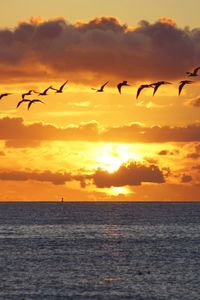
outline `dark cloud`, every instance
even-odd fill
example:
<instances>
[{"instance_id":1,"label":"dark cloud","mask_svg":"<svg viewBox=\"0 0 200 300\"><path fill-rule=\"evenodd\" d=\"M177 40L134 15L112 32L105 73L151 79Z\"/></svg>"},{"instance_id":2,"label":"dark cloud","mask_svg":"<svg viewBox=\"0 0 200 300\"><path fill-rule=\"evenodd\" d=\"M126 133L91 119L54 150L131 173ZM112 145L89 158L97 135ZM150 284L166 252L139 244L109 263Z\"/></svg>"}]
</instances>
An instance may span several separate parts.
<instances>
[{"instance_id":1,"label":"dark cloud","mask_svg":"<svg viewBox=\"0 0 200 300\"><path fill-rule=\"evenodd\" d=\"M195 159L194 160L199 158L200 157L200 153L194 152L193 153L189 153L186 157L187 158Z\"/></svg>"},{"instance_id":2,"label":"dark cloud","mask_svg":"<svg viewBox=\"0 0 200 300\"><path fill-rule=\"evenodd\" d=\"M162 150L158 152L158 155L165 156L171 155L170 156L179 154L179 151L177 150L172 151L166 150Z\"/></svg>"},{"instance_id":3,"label":"dark cloud","mask_svg":"<svg viewBox=\"0 0 200 300\"><path fill-rule=\"evenodd\" d=\"M106 142L117 142L132 143L136 142L145 143L178 142L191 142L200 141L200 122L182 127L158 126L147 127L143 125L131 123L131 124L122 126L110 127L103 129L94 121L82 123L78 125L70 125L66 127L57 127L51 124L39 123L25 124L22 118L10 118L8 117L0 119L0 140L5 140L8 147L34 147L39 146L42 141L84 141L95 142L99 141ZM162 151L160 155L166 154L167 153ZM179 153L175 151L173 151L174 155Z\"/></svg>"},{"instance_id":4,"label":"dark cloud","mask_svg":"<svg viewBox=\"0 0 200 300\"><path fill-rule=\"evenodd\" d=\"M71 181L72 180L72 176L68 173L62 173L56 172L54 173L50 171L41 171L43 172L35 171L12 171L14 170L8 171L0 170L0 180L22 181L33 180L43 182L50 182L56 185L63 184L67 181Z\"/></svg>"},{"instance_id":5,"label":"dark cloud","mask_svg":"<svg viewBox=\"0 0 200 300\"><path fill-rule=\"evenodd\" d=\"M97 170L93 176L93 183L99 188L107 188L112 186L116 187L127 186L127 185L132 186L139 185L143 182L160 183L164 183L165 181L163 174L157 166L153 165L148 166L140 164L130 163L129 164L123 165L115 172L114 173L110 173L101 169Z\"/></svg>"},{"instance_id":6,"label":"dark cloud","mask_svg":"<svg viewBox=\"0 0 200 300\"><path fill-rule=\"evenodd\" d=\"M164 176L161 170L155 165L151 165L137 164L133 162L129 162L129 163L122 165L118 170L113 173L109 173L106 171L99 169L93 173L89 174L85 174L85 172L80 172L76 174L69 173L65 172L52 172L48 170L43 171L35 170L26 170L22 171L8 170L0 170L0 180L13 181L27 181L29 180L43 182L50 182L55 185L63 185L67 182L72 181L78 181L81 188L86 188L89 184L93 183L97 188L102 188L114 186L119 187L128 185L133 186L142 184L143 182L158 183L164 183L165 181Z\"/></svg>"},{"instance_id":7,"label":"dark cloud","mask_svg":"<svg viewBox=\"0 0 200 300\"><path fill-rule=\"evenodd\" d=\"M200 29L184 29L178 28L172 20L165 18L159 20L152 24L146 21L141 21L137 27L133 29L125 24L121 24L115 17L102 17L83 23L69 24L63 19L59 19L40 22L33 18L30 22L24 22L20 24L13 30L3 29L0 30L0 75L2 80L21 81L31 79L44 80L57 77L69 76L72 81L85 83L105 77L111 79L119 79L124 78L136 80L176 79L184 75L186 71L193 69L194 66L199 65L200 49L199 45L200 39ZM87 73L92 74L94 75L92 79L87 79Z\"/></svg>"},{"instance_id":8,"label":"dark cloud","mask_svg":"<svg viewBox=\"0 0 200 300\"><path fill-rule=\"evenodd\" d=\"M183 183L187 183L192 181L192 176L184 174L183 174L181 178L181 182Z\"/></svg>"},{"instance_id":9,"label":"dark cloud","mask_svg":"<svg viewBox=\"0 0 200 300\"><path fill-rule=\"evenodd\" d=\"M188 154L187 154L186 158L194 159L195 160L200 158L200 144L196 144L194 148L194 151Z\"/></svg>"}]
</instances>

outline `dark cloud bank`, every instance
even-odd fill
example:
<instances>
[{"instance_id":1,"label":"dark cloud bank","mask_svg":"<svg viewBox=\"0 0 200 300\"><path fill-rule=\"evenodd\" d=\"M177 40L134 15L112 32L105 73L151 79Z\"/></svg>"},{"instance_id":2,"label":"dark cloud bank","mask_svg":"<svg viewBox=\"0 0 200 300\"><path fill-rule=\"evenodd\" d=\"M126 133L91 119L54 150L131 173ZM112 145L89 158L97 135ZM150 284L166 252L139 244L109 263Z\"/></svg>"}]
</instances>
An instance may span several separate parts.
<instances>
[{"instance_id":1,"label":"dark cloud bank","mask_svg":"<svg viewBox=\"0 0 200 300\"><path fill-rule=\"evenodd\" d=\"M195 123L181 127L157 126L148 127L140 124L131 123L127 125L111 127L101 129L98 123L94 121L82 123L78 125L70 125L66 127L57 127L51 124L46 124L41 122L29 124L25 124L22 118L12 118L6 117L1 119L0 120L0 140L4 140L7 147L38 147L42 142L49 141L74 141L103 142L114 142L135 143L133 142L148 143L175 142L191 142L200 141L200 123ZM165 155L170 153L161 152L160 155Z\"/></svg>"},{"instance_id":2,"label":"dark cloud bank","mask_svg":"<svg viewBox=\"0 0 200 300\"><path fill-rule=\"evenodd\" d=\"M66 183L72 181L79 181L82 188L85 188L87 184L94 184L98 188L108 188L112 186L118 187L127 186L131 186L140 185L144 182L159 183L165 183L164 175L157 165L150 165L138 164L131 162L127 164L121 166L118 170L113 173L110 173L101 169L96 170L93 174L73 174L65 172L52 172L47 170L41 172L37 170L21 171L14 171L12 170L8 171L0 170L0 180L15 181L26 181L30 180L44 182L49 182L56 185L62 185Z\"/></svg>"},{"instance_id":3,"label":"dark cloud bank","mask_svg":"<svg viewBox=\"0 0 200 300\"><path fill-rule=\"evenodd\" d=\"M96 78L105 77L111 79L120 79L125 78L129 80L177 79L185 75L186 71L191 70L194 66L199 65L200 49L200 29L179 28L171 19L163 18L156 22L151 24L144 20L139 23L137 27L132 28L120 23L115 17L104 17L100 18L96 18L86 23L81 22L74 24L70 24L62 18L58 19L40 22L33 18L30 22L22 22L17 27L12 30L8 29L0 29L0 72L1 80L10 81L11 78L16 81L33 79L38 80L43 80L71 75L71 79L77 82L87 83L87 73L93 74L92 81Z\"/></svg>"}]
</instances>

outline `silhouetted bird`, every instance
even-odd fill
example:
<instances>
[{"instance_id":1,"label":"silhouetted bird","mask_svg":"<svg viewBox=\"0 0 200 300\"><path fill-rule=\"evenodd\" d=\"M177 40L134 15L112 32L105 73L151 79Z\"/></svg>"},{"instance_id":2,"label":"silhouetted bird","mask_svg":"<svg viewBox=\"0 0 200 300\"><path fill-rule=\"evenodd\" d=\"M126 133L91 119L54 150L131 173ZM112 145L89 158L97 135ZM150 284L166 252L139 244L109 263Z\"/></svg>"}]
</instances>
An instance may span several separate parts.
<instances>
[{"instance_id":1,"label":"silhouetted bird","mask_svg":"<svg viewBox=\"0 0 200 300\"><path fill-rule=\"evenodd\" d=\"M161 85L170 84L172 83L164 81L160 81L155 83L150 84L150 86L154 88L153 96L154 96L157 90Z\"/></svg>"},{"instance_id":2,"label":"silhouetted bird","mask_svg":"<svg viewBox=\"0 0 200 300\"><path fill-rule=\"evenodd\" d=\"M53 88L51 87L53 86L50 86L47 88L42 92L37 95L42 96L48 95L47 94L48 90Z\"/></svg>"},{"instance_id":3,"label":"silhouetted bird","mask_svg":"<svg viewBox=\"0 0 200 300\"><path fill-rule=\"evenodd\" d=\"M124 81L120 83L117 85L117 87L120 94L121 94L121 90L122 86L131 86L126 82L128 81Z\"/></svg>"},{"instance_id":4,"label":"silhouetted bird","mask_svg":"<svg viewBox=\"0 0 200 300\"><path fill-rule=\"evenodd\" d=\"M195 68L192 72L187 72L185 73L189 75L187 76L192 76L193 77L198 76L198 72L200 69L200 67Z\"/></svg>"},{"instance_id":5,"label":"silhouetted bird","mask_svg":"<svg viewBox=\"0 0 200 300\"><path fill-rule=\"evenodd\" d=\"M27 92L22 94L22 98L23 100L25 96L32 95L32 93L38 93L34 90L30 90Z\"/></svg>"},{"instance_id":6,"label":"silhouetted bird","mask_svg":"<svg viewBox=\"0 0 200 300\"><path fill-rule=\"evenodd\" d=\"M30 100L30 103L29 101L27 109L29 110L32 104L35 103L39 102L44 104L45 103L38 99L32 99L34 100Z\"/></svg>"},{"instance_id":7,"label":"silhouetted bird","mask_svg":"<svg viewBox=\"0 0 200 300\"><path fill-rule=\"evenodd\" d=\"M182 80L184 81L180 81L180 84L178 90L178 94L180 95L183 88L186 84L190 84L194 82L193 81L187 80Z\"/></svg>"},{"instance_id":8,"label":"silhouetted bird","mask_svg":"<svg viewBox=\"0 0 200 300\"><path fill-rule=\"evenodd\" d=\"M141 92L144 88L147 88L152 87L151 84L144 84L140 85L140 86L137 91L136 98L136 100L139 96Z\"/></svg>"},{"instance_id":9,"label":"silhouetted bird","mask_svg":"<svg viewBox=\"0 0 200 300\"><path fill-rule=\"evenodd\" d=\"M0 100L4 97L12 94L10 93L2 93L4 94L0 94Z\"/></svg>"},{"instance_id":10,"label":"silhouetted bird","mask_svg":"<svg viewBox=\"0 0 200 300\"><path fill-rule=\"evenodd\" d=\"M21 99L23 100L19 101L16 107L17 108L24 102L30 102L32 100L26 99Z\"/></svg>"},{"instance_id":11,"label":"silhouetted bird","mask_svg":"<svg viewBox=\"0 0 200 300\"><path fill-rule=\"evenodd\" d=\"M59 89L58 89L51 87L51 89L57 91L54 93L62 93L63 91L64 86L67 84L68 80L66 81L65 81L63 85L61 85Z\"/></svg>"},{"instance_id":12,"label":"silhouetted bird","mask_svg":"<svg viewBox=\"0 0 200 300\"><path fill-rule=\"evenodd\" d=\"M104 91L104 87L108 84L109 81L108 81L102 85L99 89L93 88L90 89L95 90L97 91L95 92L103 92Z\"/></svg>"}]
</instances>

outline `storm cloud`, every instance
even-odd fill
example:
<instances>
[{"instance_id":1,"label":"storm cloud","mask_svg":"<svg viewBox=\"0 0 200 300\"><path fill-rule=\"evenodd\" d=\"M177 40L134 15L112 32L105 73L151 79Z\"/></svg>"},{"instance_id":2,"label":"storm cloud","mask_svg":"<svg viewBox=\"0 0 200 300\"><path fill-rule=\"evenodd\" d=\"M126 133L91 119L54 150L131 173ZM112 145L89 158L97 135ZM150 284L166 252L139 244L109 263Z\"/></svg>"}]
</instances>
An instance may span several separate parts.
<instances>
[{"instance_id":1,"label":"storm cloud","mask_svg":"<svg viewBox=\"0 0 200 300\"><path fill-rule=\"evenodd\" d=\"M199 65L200 49L200 29L179 28L172 20L165 18L159 20L152 24L145 20L143 20L134 28L122 23L114 17L101 17L85 22L80 22L72 24L61 18L53 20L42 21L34 18L27 22L21 22L15 29L0 29L0 79L9 82L10 80L17 81L37 80L39 81L51 79L57 77L70 76L71 80L77 83L89 83L96 81L100 78L137 80L176 79L184 75L186 71L193 69L194 66Z\"/></svg>"}]
</instances>

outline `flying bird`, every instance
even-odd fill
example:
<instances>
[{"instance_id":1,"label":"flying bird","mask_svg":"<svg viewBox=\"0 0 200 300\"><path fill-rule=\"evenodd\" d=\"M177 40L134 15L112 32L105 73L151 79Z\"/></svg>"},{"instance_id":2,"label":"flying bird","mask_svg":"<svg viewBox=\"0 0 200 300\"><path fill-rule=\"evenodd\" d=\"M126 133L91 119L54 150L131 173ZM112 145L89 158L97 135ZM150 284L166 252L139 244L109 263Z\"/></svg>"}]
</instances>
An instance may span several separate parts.
<instances>
[{"instance_id":1,"label":"flying bird","mask_svg":"<svg viewBox=\"0 0 200 300\"><path fill-rule=\"evenodd\" d=\"M180 81L180 84L178 90L178 94L180 95L183 88L186 84L190 84L194 82L193 81L187 80L182 80L184 81Z\"/></svg>"},{"instance_id":2,"label":"flying bird","mask_svg":"<svg viewBox=\"0 0 200 300\"><path fill-rule=\"evenodd\" d=\"M121 90L122 86L131 86L126 82L128 81L124 81L120 83L117 85L117 87L120 94L121 94Z\"/></svg>"},{"instance_id":3,"label":"flying bird","mask_svg":"<svg viewBox=\"0 0 200 300\"><path fill-rule=\"evenodd\" d=\"M198 72L200 69L200 67L195 68L192 72L187 72L185 73L189 75L187 76L192 76L193 77L198 76Z\"/></svg>"},{"instance_id":4,"label":"flying bird","mask_svg":"<svg viewBox=\"0 0 200 300\"><path fill-rule=\"evenodd\" d=\"M49 86L49 87L44 90L44 91L39 93L38 95L40 96L44 96L47 95L48 90L53 88L51 87L53 86Z\"/></svg>"},{"instance_id":5,"label":"flying bird","mask_svg":"<svg viewBox=\"0 0 200 300\"><path fill-rule=\"evenodd\" d=\"M24 102L30 102L31 100L23 98L23 99L19 101L16 107L17 108Z\"/></svg>"},{"instance_id":6,"label":"flying bird","mask_svg":"<svg viewBox=\"0 0 200 300\"><path fill-rule=\"evenodd\" d=\"M136 98L136 100L139 96L141 92L144 88L147 88L152 87L151 84L143 84L141 85L140 85L137 91Z\"/></svg>"},{"instance_id":7,"label":"flying bird","mask_svg":"<svg viewBox=\"0 0 200 300\"><path fill-rule=\"evenodd\" d=\"M27 109L29 110L32 104L35 103L39 102L44 104L44 102L38 99L32 99L34 100L30 100L30 103L29 101Z\"/></svg>"},{"instance_id":8,"label":"flying bird","mask_svg":"<svg viewBox=\"0 0 200 300\"><path fill-rule=\"evenodd\" d=\"M2 93L4 94L0 94L0 100L4 97L12 94L10 93Z\"/></svg>"},{"instance_id":9,"label":"flying bird","mask_svg":"<svg viewBox=\"0 0 200 300\"><path fill-rule=\"evenodd\" d=\"M108 84L109 81L108 81L102 85L99 89L93 88L90 89L95 90L97 91L95 92L103 92L104 91L104 87Z\"/></svg>"},{"instance_id":10,"label":"flying bird","mask_svg":"<svg viewBox=\"0 0 200 300\"><path fill-rule=\"evenodd\" d=\"M59 89L57 89L52 87L50 88L56 91L55 93L62 93L63 91L64 86L67 84L68 80L64 82L63 85L61 85Z\"/></svg>"},{"instance_id":11,"label":"flying bird","mask_svg":"<svg viewBox=\"0 0 200 300\"><path fill-rule=\"evenodd\" d=\"M32 93L38 93L34 90L30 90L27 92L22 94L22 98L23 100L25 96L32 95Z\"/></svg>"},{"instance_id":12,"label":"flying bird","mask_svg":"<svg viewBox=\"0 0 200 300\"><path fill-rule=\"evenodd\" d=\"M161 85L170 84L172 83L164 81L160 81L155 83L150 84L150 86L154 88L153 96L154 96L157 90Z\"/></svg>"}]
</instances>

